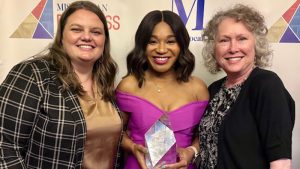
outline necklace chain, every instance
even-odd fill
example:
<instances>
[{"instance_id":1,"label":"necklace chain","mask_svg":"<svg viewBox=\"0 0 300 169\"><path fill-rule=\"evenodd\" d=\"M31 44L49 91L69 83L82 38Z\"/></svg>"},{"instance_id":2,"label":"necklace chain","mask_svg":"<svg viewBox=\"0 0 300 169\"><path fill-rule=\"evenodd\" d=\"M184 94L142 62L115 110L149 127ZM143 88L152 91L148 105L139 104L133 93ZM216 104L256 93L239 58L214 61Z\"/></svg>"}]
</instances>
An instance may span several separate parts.
<instances>
[{"instance_id":1,"label":"necklace chain","mask_svg":"<svg viewBox=\"0 0 300 169\"><path fill-rule=\"evenodd\" d=\"M157 92L160 93L161 93L161 88L153 81L154 84Z\"/></svg>"},{"instance_id":2,"label":"necklace chain","mask_svg":"<svg viewBox=\"0 0 300 169\"><path fill-rule=\"evenodd\" d=\"M240 80L240 81L230 84L228 80L228 77L226 77L225 84L225 86L227 86L230 88L238 85L242 85L247 79L250 75L253 70L256 66L254 65L251 69L247 76ZM227 82L227 85L226 84Z\"/></svg>"}]
</instances>

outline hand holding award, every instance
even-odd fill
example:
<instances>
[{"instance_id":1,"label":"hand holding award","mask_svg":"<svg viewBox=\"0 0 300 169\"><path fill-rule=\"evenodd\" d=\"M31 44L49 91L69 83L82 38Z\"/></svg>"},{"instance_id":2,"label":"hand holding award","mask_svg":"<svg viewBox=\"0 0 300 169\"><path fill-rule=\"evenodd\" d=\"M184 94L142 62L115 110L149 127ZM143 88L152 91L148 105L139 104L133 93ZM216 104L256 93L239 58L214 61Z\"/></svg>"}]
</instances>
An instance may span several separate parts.
<instances>
[{"instance_id":1,"label":"hand holding award","mask_svg":"<svg viewBox=\"0 0 300 169\"><path fill-rule=\"evenodd\" d=\"M153 169L158 168L165 164L175 163L176 161L176 142L175 137L173 132L170 128L169 122L168 122L167 118L161 118L160 120L156 121L151 128L147 131L145 135L146 145L148 149L148 153L146 156L146 164L149 169Z\"/></svg>"}]
</instances>

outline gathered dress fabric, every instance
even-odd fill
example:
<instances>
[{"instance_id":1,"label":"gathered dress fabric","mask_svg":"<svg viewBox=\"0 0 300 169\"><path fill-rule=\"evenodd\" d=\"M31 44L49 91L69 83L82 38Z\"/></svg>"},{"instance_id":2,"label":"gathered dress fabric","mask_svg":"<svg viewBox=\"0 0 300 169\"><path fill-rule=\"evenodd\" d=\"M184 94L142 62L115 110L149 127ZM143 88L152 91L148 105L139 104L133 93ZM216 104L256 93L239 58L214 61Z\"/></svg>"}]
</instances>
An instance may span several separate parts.
<instances>
[{"instance_id":1,"label":"gathered dress fabric","mask_svg":"<svg viewBox=\"0 0 300 169\"><path fill-rule=\"evenodd\" d=\"M116 93L117 100L117 104L121 111L128 113L129 119L128 124L128 128L130 131L129 137L137 144L145 145L145 134L152 125L163 116L167 114L169 122L172 124L171 126L175 136L176 142L177 147L185 148L191 145L194 134L195 128L199 123L208 102L209 101L197 101L189 103L169 112L165 112L152 103L143 98L136 96L117 90ZM129 154L125 162L125 169L140 169L139 165L136 159L133 154ZM191 164L187 169L194 169L195 167Z\"/></svg>"}]
</instances>

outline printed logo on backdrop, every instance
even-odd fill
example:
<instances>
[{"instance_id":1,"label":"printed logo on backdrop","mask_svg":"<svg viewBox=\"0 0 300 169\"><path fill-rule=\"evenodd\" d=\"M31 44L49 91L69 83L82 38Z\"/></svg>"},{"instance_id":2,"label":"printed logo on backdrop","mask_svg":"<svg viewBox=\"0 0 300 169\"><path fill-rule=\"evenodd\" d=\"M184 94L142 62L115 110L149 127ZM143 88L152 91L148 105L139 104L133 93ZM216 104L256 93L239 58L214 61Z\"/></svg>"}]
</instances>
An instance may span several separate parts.
<instances>
[{"instance_id":1,"label":"printed logo on backdrop","mask_svg":"<svg viewBox=\"0 0 300 169\"><path fill-rule=\"evenodd\" d=\"M202 41L201 33L199 33L203 28L204 8L204 6L205 0L196 0L190 1L176 0L172 0L172 11L178 13L189 32L191 36L191 41ZM192 35L195 34L196 36Z\"/></svg>"},{"instance_id":2,"label":"printed logo on backdrop","mask_svg":"<svg viewBox=\"0 0 300 169\"><path fill-rule=\"evenodd\" d=\"M276 23L269 28L268 37L268 41L275 43L300 43L300 0L297 0L278 20ZM199 31L203 29L204 6L205 0L194 0L190 1L176 0L172 0L172 11L177 12L186 26L188 30L191 35L191 41L202 41L202 37L200 35ZM197 34L194 37L193 34ZM197 31L198 33L193 33Z\"/></svg>"},{"instance_id":3,"label":"printed logo on backdrop","mask_svg":"<svg viewBox=\"0 0 300 169\"><path fill-rule=\"evenodd\" d=\"M279 43L300 43L300 0L297 0L275 23L275 24L270 27L268 34L268 38L270 42Z\"/></svg>"},{"instance_id":4,"label":"printed logo on backdrop","mask_svg":"<svg viewBox=\"0 0 300 169\"><path fill-rule=\"evenodd\" d=\"M54 27L53 22L54 24L53 17L53 1L51 0L41 0L39 3L32 11L24 20L14 32L10 37L11 38L17 38L48 39L52 39L54 34Z\"/></svg>"},{"instance_id":5,"label":"printed logo on backdrop","mask_svg":"<svg viewBox=\"0 0 300 169\"><path fill-rule=\"evenodd\" d=\"M53 0L41 0L35 7L31 12L22 22L10 37L11 38L17 38L38 39L53 39L54 35L54 25ZM109 30L119 30L120 28L120 16L118 15L106 15L107 22ZM56 3L55 5L57 12L56 21L59 21L61 14L69 5L69 3ZM108 10L108 4L97 4L100 9L106 13Z\"/></svg>"},{"instance_id":6,"label":"printed logo on backdrop","mask_svg":"<svg viewBox=\"0 0 300 169\"><path fill-rule=\"evenodd\" d=\"M103 4L97 4L97 5L106 15L105 14L106 18L109 31L110 30L119 30L121 25L120 24L121 17L118 15L110 14L109 11L109 4L105 3L101 3ZM59 21L61 14L69 5L71 3L58 3L56 4L57 10L57 21ZM109 3L109 0L108 1Z\"/></svg>"}]
</instances>

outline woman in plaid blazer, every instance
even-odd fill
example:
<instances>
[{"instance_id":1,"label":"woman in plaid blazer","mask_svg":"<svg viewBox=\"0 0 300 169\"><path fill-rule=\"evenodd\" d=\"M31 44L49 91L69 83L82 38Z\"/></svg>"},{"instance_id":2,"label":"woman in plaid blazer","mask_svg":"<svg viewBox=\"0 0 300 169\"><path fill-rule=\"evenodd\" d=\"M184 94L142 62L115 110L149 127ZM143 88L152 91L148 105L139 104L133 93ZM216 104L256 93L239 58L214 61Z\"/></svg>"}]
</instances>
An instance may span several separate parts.
<instances>
[{"instance_id":1,"label":"woman in plaid blazer","mask_svg":"<svg viewBox=\"0 0 300 169\"><path fill-rule=\"evenodd\" d=\"M20 63L13 67L0 87L0 169L20 168L37 169L69 169L119 168L119 146L122 134L122 120L118 109L114 103L114 83L117 70L117 65L110 55L110 42L107 24L105 16L95 4L87 1L78 1L71 4L61 16L54 42L45 54Z\"/></svg>"}]
</instances>

